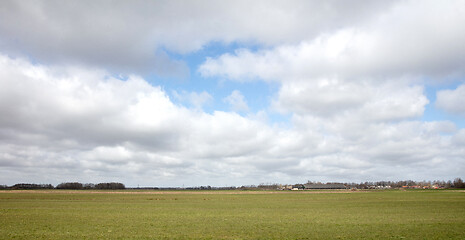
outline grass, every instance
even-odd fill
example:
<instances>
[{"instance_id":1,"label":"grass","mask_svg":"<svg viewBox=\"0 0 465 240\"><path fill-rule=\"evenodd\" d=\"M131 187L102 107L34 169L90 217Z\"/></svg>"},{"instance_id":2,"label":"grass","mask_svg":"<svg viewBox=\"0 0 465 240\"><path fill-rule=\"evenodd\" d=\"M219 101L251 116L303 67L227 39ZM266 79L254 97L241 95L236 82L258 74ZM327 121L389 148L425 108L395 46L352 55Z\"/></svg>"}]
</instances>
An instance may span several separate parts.
<instances>
[{"instance_id":1,"label":"grass","mask_svg":"<svg viewBox=\"0 0 465 240\"><path fill-rule=\"evenodd\" d=\"M321 193L297 192L234 192L230 191L190 192L132 192L126 191L122 193L109 192L55 191L24 191L18 192L0 191L0 239L465 239L465 192L453 191L384 191Z\"/></svg>"}]
</instances>

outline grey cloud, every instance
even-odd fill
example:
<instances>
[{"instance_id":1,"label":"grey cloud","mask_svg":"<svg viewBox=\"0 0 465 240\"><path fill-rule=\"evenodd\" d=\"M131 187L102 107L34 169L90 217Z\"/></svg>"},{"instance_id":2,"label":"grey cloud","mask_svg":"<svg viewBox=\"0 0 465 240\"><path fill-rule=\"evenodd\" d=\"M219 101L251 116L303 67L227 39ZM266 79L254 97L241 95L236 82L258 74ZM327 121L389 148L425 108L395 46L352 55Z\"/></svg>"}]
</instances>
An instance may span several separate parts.
<instances>
[{"instance_id":1,"label":"grey cloud","mask_svg":"<svg viewBox=\"0 0 465 240\"><path fill-rule=\"evenodd\" d=\"M377 12L387 8L394 3L382 1L354 1L343 3L336 1L294 1L285 3L280 1L198 1L79 1L75 2L65 1L3 1L0 6L0 50L15 56L27 56L40 62L79 64L104 67L115 72L129 73L133 72L166 74L170 76L182 72L186 74L187 68L184 63L169 58L161 49L182 53L199 50L210 41L233 42L256 42L271 45L288 42L297 42L304 38L311 38L325 31L331 31L356 22L362 22L375 16Z\"/></svg>"},{"instance_id":2,"label":"grey cloud","mask_svg":"<svg viewBox=\"0 0 465 240\"><path fill-rule=\"evenodd\" d=\"M452 90L444 90L438 91L436 95L437 97L435 104L435 106L445 111L453 114L457 114L465 117L465 105L463 104L465 101L465 85L463 84Z\"/></svg>"}]
</instances>

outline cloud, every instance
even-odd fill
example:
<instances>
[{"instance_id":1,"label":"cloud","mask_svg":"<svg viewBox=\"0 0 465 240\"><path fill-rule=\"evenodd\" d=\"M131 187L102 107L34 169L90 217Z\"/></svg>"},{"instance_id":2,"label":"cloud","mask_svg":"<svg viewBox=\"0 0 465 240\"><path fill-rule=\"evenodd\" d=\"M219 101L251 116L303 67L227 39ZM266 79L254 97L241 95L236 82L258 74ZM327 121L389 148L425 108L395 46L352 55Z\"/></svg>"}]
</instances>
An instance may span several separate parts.
<instances>
[{"instance_id":1,"label":"cloud","mask_svg":"<svg viewBox=\"0 0 465 240\"><path fill-rule=\"evenodd\" d=\"M202 109L203 106L209 102L213 100L213 98L210 94L205 91L201 92L202 93L193 92L189 92L183 91L180 93L176 92L178 91L173 91L173 94L176 99L182 102L188 103L188 104L192 106L196 109Z\"/></svg>"},{"instance_id":2,"label":"cloud","mask_svg":"<svg viewBox=\"0 0 465 240\"><path fill-rule=\"evenodd\" d=\"M219 41L227 44L233 42L253 43L272 45L288 42L293 43L298 42L303 38L311 38L323 32L329 32L352 23L359 23L376 16L377 12L390 7L394 3L381 1L352 1L348 3L341 3L337 1L295 1L288 3L277 1L203 1L199 2L179 1L137 1L128 2L124 1L81 1L71 4L60 1L2 1L0 9L0 50L14 56L27 56L41 62L82 64L103 67L119 73L151 73L177 75L186 70L185 64L168 57L164 51L183 53L197 51L212 41Z\"/></svg>"},{"instance_id":3,"label":"cloud","mask_svg":"<svg viewBox=\"0 0 465 240\"><path fill-rule=\"evenodd\" d=\"M436 95L437 99L435 103L436 107L437 107L445 111L453 114L457 114L463 116L465 116L465 105L463 104L465 101L465 85L462 84L455 89L453 90L444 90L438 91Z\"/></svg>"},{"instance_id":4,"label":"cloud","mask_svg":"<svg viewBox=\"0 0 465 240\"><path fill-rule=\"evenodd\" d=\"M0 141L2 149L1 164L6 167L44 169L51 168L54 177L64 176L57 172L65 168L70 176L90 177L89 181L97 176L107 179L116 174L129 177L141 174L141 178L154 174L149 179L195 173L210 163L222 159L258 151L267 140L268 127L233 113L216 112L210 115L196 109L192 110L173 104L161 88L152 86L140 77L131 76L124 81L110 76L104 71L73 68L48 67L41 65L34 65L27 61L0 56L0 81L2 101L0 105ZM212 174L219 169L210 169L205 172ZM79 172L89 173L81 176ZM52 182L60 181L54 178Z\"/></svg>"},{"instance_id":5,"label":"cloud","mask_svg":"<svg viewBox=\"0 0 465 240\"><path fill-rule=\"evenodd\" d=\"M396 166L408 168L421 165L424 170L412 171L418 173L447 160L442 154L442 149L450 148L447 138L439 137L444 133L430 128L446 129L446 134L455 134L455 124L448 122L423 123L415 121L422 117L429 101L425 95L422 77L443 83L464 75L462 63L465 50L460 42L464 40L465 32L454 22L463 21L463 9L458 2L439 6L432 1L420 6L415 1L404 1L363 24L356 24L320 34L312 39L303 39L299 44L283 44L268 49L250 50L245 48L213 58L208 58L198 69L203 77L217 77L242 82L255 81L276 82L281 85L271 107L279 112L292 114L293 126L297 129L313 129L309 136L315 136L314 146L322 146L306 153L305 146L299 146L297 152L310 154L300 156L298 167L290 167L288 171L298 173L298 168L308 169L310 165L316 170L308 174L345 175L358 175L348 166L353 166L364 174L388 177L397 174ZM451 96L447 102L451 105L462 101ZM430 17L440 12L450 18ZM446 93L438 94L438 98L446 99ZM433 30L432 26L438 27L440 34ZM380 168L391 169L380 173ZM408 171L403 171L404 176L410 176ZM457 159L456 166L462 166Z\"/></svg>"},{"instance_id":6,"label":"cloud","mask_svg":"<svg viewBox=\"0 0 465 240\"><path fill-rule=\"evenodd\" d=\"M197 110L175 105L160 87L150 85L140 77L132 76L124 80L112 77L102 70L36 65L21 59L14 59L1 55L0 60L0 112L0 163L2 167L0 181L8 185L20 181L49 182L57 184L62 181L96 182L101 181L122 181L129 185L145 184L155 186L205 185L214 183L220 185L236 185L275 181L294 183L312 178L324 180L354 181L366 179L429 178L441 177L459 174L464 167L462 162L463 134L450 122L436 122L426 123L401 119L417 115L424 103L420 87L405 87L399 91L399 96L411 107L418 103L419 110L404 110L400 118L382 115L383 122L376 119L378 113L366 105L368 101L355 101L344 116L337 114L329 118L324 115L298 113L292 116L292 125L287 127L272 124L250 117L244 117L232 112L215 111L210 114ZM369 102L373 102L378 110L385 104L388 108L397 105L384 99L382 92L368 94ZM241 96L240 92L233 92L231 96ZM401 120L391 123L392 118ZM360 117L369 119L364 121Z\"/></svg>"},{"instance_id":7,"label":"cloud","mask_svg":"<svg viewBox=\"0 0 465 240\"><path fill-rule=\"evenodd\" d=\"M462 43L465 39L465 30L456 23L465 21L464 10L460 1L442 4L432 1L423 2L419 5L414 1L406 1L395 5L367 23L361 24L356 24L330 32L323 32L313 38L304 38L297 44L282 44L268 49L253 51L246 49L238 49L233 54L227 53L215 58L208 58L199 69L200 73L205 77L218 76L237 81L261 80L282 82L337 77L355 80L364 79L376 79L380 80L409 77L413 78L426 77L441 81L463 75L465 48ZM443 19L444 14L449 17Z\"/></svg>"},{"instance_id":8,"label":"cloud","mask_svg":"<svg viewBox=\"0 0 465 240\"><path fill-rule=\"evenodd\" d=\"M245 99L241 92L237 90L234 90L230 95L223 99L226 103L230 104L232 110L238 112L246 112L250 109L249 108Z\"/></svg>"},{"instance_id":9,"label":"cloud","mask_svg":"<svg viewBox=\"0 0 465 240\"><path fill-rule=\"evenodd\" d=\"M413 86L400 82L389 82L382 84L372 81L354 82L341 79L319 79L313 81L284 83L278 93L278 97L274 102L274 108L281 112L300 114L309 114L325 118L334 117L343 117L347 119L355 119L360 122L385 121L394 121L418 117L422 116L426 105L430 101L423 95L423 87L419 86Z\"/></svg>"},{"instance_id":10,"label":"cloud","mask_svg":"<svg viewBox=\"0 0 465 240\"><path fill-rule=\"evenodd\" d=\"M268 48L253 50L243 48L231 53L226 53L214 58L208 58L199 68L200 74L205 77L217 77L242 82L254 81L275 82L281 86L272 100L272 107L277 112L319 118L345 121L361 125L382 122L391 122L417 119L422 116L429 101L424 93L425 78L440 82L447 82L455 77L464 75L462 63L465 50L461 43L465 38L465 30L454 23L463 21L462 7L459 2L439 6L434 2L427 2L420 6L414 0L397 3L370 21L339 28L329 32L323 32L313 38L305 39L296 44L283 44ZM432 26L436 26L441 34L433 30ZM442 15L448 15L448 18L436 17Z\"/></svg>"}]
</instances>

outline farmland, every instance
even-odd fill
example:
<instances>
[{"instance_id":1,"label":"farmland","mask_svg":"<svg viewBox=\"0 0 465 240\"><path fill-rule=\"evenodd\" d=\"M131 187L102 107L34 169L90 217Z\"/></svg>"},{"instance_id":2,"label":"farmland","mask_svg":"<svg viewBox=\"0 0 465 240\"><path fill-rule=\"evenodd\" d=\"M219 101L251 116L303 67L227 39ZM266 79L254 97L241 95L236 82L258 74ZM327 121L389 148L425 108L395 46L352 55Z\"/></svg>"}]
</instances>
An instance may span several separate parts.
<instances>
[{"instance_id":1,"label":"farmland","mask_svg":"<svg viewBox=\"0 0 465 240\"><path fill-rule=\"evenodd\" d=\"M465 235L465 192L452 190L370 191L295 191L164 191L160 192L142 191L77 191L42 190L38 191L0 191L0 239L248 239L463 239Z\"/></svg>"}]
</instances>

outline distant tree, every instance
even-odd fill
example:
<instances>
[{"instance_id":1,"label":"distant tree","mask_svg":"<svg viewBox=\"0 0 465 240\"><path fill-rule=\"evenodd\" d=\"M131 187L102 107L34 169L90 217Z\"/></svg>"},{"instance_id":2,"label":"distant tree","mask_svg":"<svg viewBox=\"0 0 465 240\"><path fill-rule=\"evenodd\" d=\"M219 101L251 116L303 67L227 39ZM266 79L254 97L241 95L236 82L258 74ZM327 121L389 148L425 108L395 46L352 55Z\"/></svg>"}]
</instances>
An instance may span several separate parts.
<instances>
[{"instance_id":1,"label":"distant tree","mask_svg":"<svg viewBox=\"0 0 465 240\"><path fill-rule=\"evenodd\" d=\"M56 189L71 189L75 190L79 189L83 189L83 184L78 182L64 182L66 183L61 183L56 186Z\"/></svg>"},{"instance_id":2,"label":"distant tree","mask_svg":"<svg viewBox=\"0 0 465 240\"><path fill-rule=\"evenodd\" d=\"M52 184L42 184L42 186L41 184L42 188L47 189L53 189L54 188Z\"/></svg>"},{"instance_id":3,"label":"distant tree","mask_svg":"<svg viewBox=\"0 0 465 240\"><path fill-rule=\"evenodd\" d=\"M113 182L109 182L111 183L100 183L96 185L95 186L96 189L125 189L125 185L121 183Z\"/></svg>"},{"instance_id":4,"label":"distant tree","mask_svg":"<svg viewBox=\"0 0 465 240\"><path fill-rule=\"evenodd\" d=\"M243 190L256 190L257 188L257 186L255 185L244 185L246 186L241 186L240 189ZM227 187L223 187L222 189L227 189Z\"/></svg>"},{"instance_id":5,"label":"distant tree","mask_svg":"<svg viewBox=\"0 0 465 240\"><path fill-rule=\"evenodd\" d=\"M451 188L453 184L451 180L448 180L445 185L445 188Z\"/></svg>"},{"instance_id":6,"label":"distant tree","mask_svg":"<svg viewBox=\"0 0 465 240\"><path fill-rule=\"evenodd\" d=\"M54 187L50 184L38 184L22 183L18 183L20 184L16 184L12 186L11 185L11 189L21 189L25 190L40 189L51 189Z\"/></svg>"},{"instance_id":7,"label":"distant tree","mask_svg":"<svg viewBox=\"0 0 465 240\"><path fill-rule=\"evenodd\" d=\"M453 186L456 188L465 188L465 184L461 178L455 178L453 182Z\"/></svg>"},{"instance_id":8,"label":"distant tree","mask_svg":"<svg viewBox=\"0 0 465 240\"><path fill-rule=\"evenodd\" d=\"M263 190L275 190L279 188L279 184L275 183L274 184L272 183L264 184L266 183L262 183L258 185L257 188Z\"/></svg>"},{"instance_id":9,"label":"distant tree","mask_svg":"<svg viewBox=\"0 0 465 240\"><path fill-rule=\"evenodd\" d=\"M95 189L95 184L91 183L85 183L87 184L83 184L83 188L86 189Z\"/></svg>"},{"instance_id":10,"label":"distant tree","mask_svg":"<svg viewBox=\"0 0 465 240\"><path fill-rule=\"evenodd\" d=\"M8 188L7 185L0 185L0 189L7 189Z\"/></svg>"}]
</instances>

